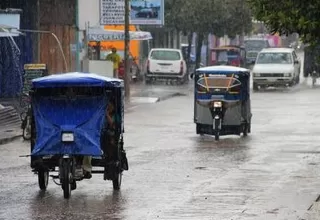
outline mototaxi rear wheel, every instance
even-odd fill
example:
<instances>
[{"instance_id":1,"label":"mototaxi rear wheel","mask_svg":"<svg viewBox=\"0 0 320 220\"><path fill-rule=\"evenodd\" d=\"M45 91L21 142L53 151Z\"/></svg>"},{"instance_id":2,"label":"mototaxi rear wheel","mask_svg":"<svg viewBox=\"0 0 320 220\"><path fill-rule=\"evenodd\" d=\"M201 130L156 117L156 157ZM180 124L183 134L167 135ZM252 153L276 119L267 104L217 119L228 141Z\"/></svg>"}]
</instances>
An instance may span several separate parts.
<instances>
[{"instance_id":1,"label":"mototaxi rear wheel","mask_svg":"<svg viewBox=\"0 0 320 220\"><path fill-rule=\"evenodd\" d=\"M245 123L243 126L243 132L242 130L243 134L243 137L247 137L248 135L249 127L248 123Z\"/></svg>"},{"instance_id":2,"label":"mototaxi rear wheel","mask_svg":"<svg viewBox=\"0 0 320 220\"><path fill-rule=\"evenodd\" d=\"M25 141L27 141L31 139L31 135L30 128L29 127L25 127L23 130L23 132L22 136Z\"/></svg>"},{"instance_id":3,"label":"mototaxi rear wheel","mask_svg":"<svg viewBox=\"0 0 320 220\"><path fill-rule=\"evenodd\" d=\"M23 131L22 136L24 140L30 140L31 138L31 124L30 117L28 116L26 116L25 120L24 124L25 123L23 127L22 125Z\"/></svg>"},{"instance_id":4,"label":"mototaxi rear wheel","mask_svg":"<svg viewBox=\"0 0 320 220\"><path fill-rule=\"evenodd\" d=\"M38 173L38 184L40 189L44 191L45 190L47 189L49 177L49 172L44 170L39 170Z\"/></svg>"},{"instance_id":5,"label":"mototaxi rear wheel","mask_svg":"<svg viewBox=\"0 0 320 220\"><path fill-rule=\"evenodd\" d=\"M113 185L113 189L116 190L120 190L122 181L122 172L118 172L120 173L117 173L115 179L112 180Z\"/></svg>"},{"instance_id":6,"label":"mototaxi rear wheel","mask_svg":"<svg viewBox=\"0 0 320 220\"><path fill-rule=\"evenodd\" d=\"M116 166L114 171L115 173L114 177L112 181L113 185L113 189L116 190L120 190L122 182L122 170L123 172L122 163L122 159L123 161L122 154L122 146L121 148L118 144L117 154L117 158L118 160L115 165Z\"/></svg>"}]
</instances>

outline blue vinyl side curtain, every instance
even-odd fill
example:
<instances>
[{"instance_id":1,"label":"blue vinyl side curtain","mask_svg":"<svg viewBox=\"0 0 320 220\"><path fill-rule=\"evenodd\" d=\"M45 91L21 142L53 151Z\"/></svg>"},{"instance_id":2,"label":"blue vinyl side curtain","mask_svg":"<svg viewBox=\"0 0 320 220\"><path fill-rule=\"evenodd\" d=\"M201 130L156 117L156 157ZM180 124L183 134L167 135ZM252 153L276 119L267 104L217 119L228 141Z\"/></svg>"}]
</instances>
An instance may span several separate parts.
<instances>
[{"instance_id":1,"label":"blue vinyl side curtain","mask_svg":"<svg viewBox=\"0 0 320 220\"><path fill-rule=\"evenodd\" d=\"M0 97L14 97L19 95L22 89L23 75L23 67L25 63L32 63L32 44L30 35L25 36L13 37L14 40L19 48L19 51L10 38L6 37L0 38Z\"/></svg>"},{"instance_id":2,"label":"blue vinyl side curtain","mask_svg":"<svg viewBox=\"0 0 320 220\"><path fill-rule=\"evenodd\" d=\"M23 68L24 64L33 62L33 45L32 41L31 34L27 34L17 37L13 37L14 40L19 48L20 53L10 38L6 37L0 37L0 97L15 97L19 95L22 90L23 74ZM0 8L4 9L7 8L13 8L22 9L22 12L20 16L20 29L35 29L35 21L36 14L34 5L37 3L33 0L24 1L18 0L0 0Z\"/></svg>"}]
</instances>

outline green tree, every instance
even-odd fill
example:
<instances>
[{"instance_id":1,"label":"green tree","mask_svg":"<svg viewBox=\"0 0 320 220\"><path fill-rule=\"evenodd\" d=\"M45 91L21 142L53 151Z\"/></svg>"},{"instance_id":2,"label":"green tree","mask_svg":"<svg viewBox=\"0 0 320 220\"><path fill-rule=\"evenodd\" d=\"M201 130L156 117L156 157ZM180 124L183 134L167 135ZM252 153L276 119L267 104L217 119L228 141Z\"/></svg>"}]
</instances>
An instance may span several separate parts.
<instances>
[{"instance_id":1,"label":"green tree","mask_svg":"<svg viewBox=\"0 0 320 220\"><path fill-rule=\"evenodd\" d=\"M320 14L320 1L314 0L307 0L309 1L301 0L280 0L247 0L252 10L253 16L258 20L263 21L266 25L273 33L277 32L281 34L285 34L288 35L292 33L298 33L305 43L309 43L314 44L319 42L319 36L320 32L319 30L320 22L319 18Z\"/></svg>"},{"instance_id":2,"label":"green tree","mask_svg":"<svg viewBox=\"0 0 320 220\"><path fill-rule=\"evenodd\" d=\"M212 33L219 37L223 36L225 34L232 36L251 30L251 14L246 4L245 0L170 0L166 0L165 8L166 12L165 18L166 20L166 25L177 29L189 36L189 52L190 54L192 33L197 33L196 63L196 68L198 68L200 64L200 60L201 50L204 38L210 33Z\"/></svg>"}]
</instances>

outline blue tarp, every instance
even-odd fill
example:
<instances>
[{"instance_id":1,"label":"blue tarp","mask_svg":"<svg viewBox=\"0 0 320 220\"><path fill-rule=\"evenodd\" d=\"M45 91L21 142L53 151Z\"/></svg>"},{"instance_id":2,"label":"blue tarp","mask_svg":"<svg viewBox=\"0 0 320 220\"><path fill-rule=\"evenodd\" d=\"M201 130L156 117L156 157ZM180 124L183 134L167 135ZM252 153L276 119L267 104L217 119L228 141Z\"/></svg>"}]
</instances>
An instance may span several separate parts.
<instances>
[{"instance_id":1,"label":"blue tarp","mask_svg":"<svg viewBox=\"0 0 320 220\"><path fill-rule=\"evenodd\" d=\"M58 74L42 77L32 80L32 84L33 88L52 88L56 87L75 86L79 86L102 87L106 86L111 87L123 87L123 80L101 76L93 73L88 73L72 72L70 73L66 73Z\"/></svg>"},{"instance_id":2,"label":"blue tarp","mask_svg":"<svg viewBox=\"0 0 320 220\"><path fill-rule=\"evenodd\" d=\"M105 119L105 112L107 104L107 101L105 96L71 99L60 99L53 97L34 97L32 101L34 115L36 127L37 137L35 146L32 152L33 156L62 154L81 155L87 155L98 156L102 155L100 147L100 140L101 132ZM66 143L62 142L62 132L72 132L74 135L74 142Z\"/></svg>"},{"instance_id":3,"label":"blue tarp","mask_svg":"<svg viewBox=\"0 0 320 220\"><path fill-rule=\"evenodd\" d=\"M23 64L30 61L31 54L28 59L24 55L28 53L27 48L24 46L27 42L28 38L20 37L13 37L16 43L20 49L20 53L10 38L6 37L1 37L0 40L0 97L15 97L19 95L21 91L22 87Z\"/></svg>"}]
</instances>

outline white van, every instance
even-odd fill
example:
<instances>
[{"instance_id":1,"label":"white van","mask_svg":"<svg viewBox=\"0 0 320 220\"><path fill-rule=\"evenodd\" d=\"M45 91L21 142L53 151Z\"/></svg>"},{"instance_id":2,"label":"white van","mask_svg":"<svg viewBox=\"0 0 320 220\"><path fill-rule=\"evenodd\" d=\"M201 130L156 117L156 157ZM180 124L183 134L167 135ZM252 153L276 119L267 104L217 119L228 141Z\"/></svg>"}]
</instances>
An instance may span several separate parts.
<instances>
[{"instance_id":1,"label":"white van","mask_svg":"<svg viewBox=\"0 0 320 220\"><path fill-rule=\"evenodd\" d=\"M146 69L145 79L146 83L150 83L151 81L158 80L175 80L182 84L188 80L187 69L186 63L183 57L182 50L178 49L158 48L154 48L149 52Z\"/></svg>"},{"instance_id":2,"label":"white van","mask_svg":"<svg viewBox=\"0 0 320 220\"><path fill-rule=\"evenodd\" d=\"M265 48L259 53L253 68L252 70L253 80L253 90L257 90L261 87L276 86L292 86L299 83L301 66L300 61L295 52L293 48Z\"/></svg>"}]
</instances>

